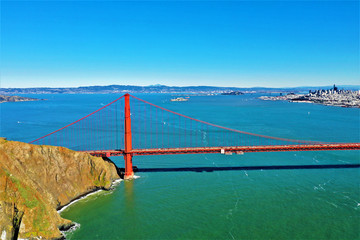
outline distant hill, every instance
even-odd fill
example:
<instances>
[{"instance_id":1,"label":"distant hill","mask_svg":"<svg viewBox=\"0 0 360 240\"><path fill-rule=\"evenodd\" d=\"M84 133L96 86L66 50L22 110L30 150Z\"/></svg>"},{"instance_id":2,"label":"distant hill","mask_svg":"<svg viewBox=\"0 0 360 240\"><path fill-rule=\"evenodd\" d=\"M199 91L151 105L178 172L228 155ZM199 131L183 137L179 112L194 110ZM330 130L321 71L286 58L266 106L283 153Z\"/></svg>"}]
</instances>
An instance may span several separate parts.
<instances>
[{"instance_id":1,"label":"distant hill","mask_svg":"<svg viewBox=\"0 0 360 240\"><path fill-rule=\"evenodd\" d=\"M30 98L17 96L12 96L0 95L0 103L5 102L11 102L28 101L37 101L41 99Z\"/></svg>"},{"instance_id":2,"label":"distant hill","mask_svg":"<svg viewBox=\"0 0 360 240\"><path fill-rule=\"evenodd\" d=\"M220 93L236 91L249 92L262 92L266 93L271 92L298 92L322 89L329 89L333 86L305 87L283 88L273 88L257 87L249 88L227 87L203 86L186 86L182 87L174 86L168 86L156 84L156 85L145 86L123 85L95 86L88 86L69 88L0 88L0 94L73 94L90 94L95 93L99 94L118 93L124 93L128 92L135 93L208 93L206 94L212 93L216 94ZM341 88L355 90L360 90L360 85L339 85L338 88L341 89Z\"/></svg>"}]
</instances>

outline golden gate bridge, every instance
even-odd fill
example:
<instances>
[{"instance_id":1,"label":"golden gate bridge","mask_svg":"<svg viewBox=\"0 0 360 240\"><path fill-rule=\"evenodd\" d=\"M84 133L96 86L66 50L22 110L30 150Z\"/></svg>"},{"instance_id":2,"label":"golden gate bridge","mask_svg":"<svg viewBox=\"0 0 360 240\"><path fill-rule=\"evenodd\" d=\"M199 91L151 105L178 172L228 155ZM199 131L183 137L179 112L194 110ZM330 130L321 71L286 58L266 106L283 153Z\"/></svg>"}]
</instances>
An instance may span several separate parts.
<instances>
[{"instance_id":1,"label":"golden gate bridge","mask_svg":"<svg viewBox=\"0 0 360 240\"><path fill-rule=\"evenodd\" d=\"M263 135L232 129L193 118L161 107L129 94L125 94L97 110L74 122L30 142L31 144L62 146L77 151L84 151L94 156L103 157L124 156L125 162L125 170L124 179L131 178L134 174L132 163L133 156L138 155L190 154L220 153L228 155L233 153L240 154L247 152L307 151L332 150L360 150L360 143L335 143L290 139ZM132 101L132 110L130 110L130 97Z\"/></svg>"}]
</instances>

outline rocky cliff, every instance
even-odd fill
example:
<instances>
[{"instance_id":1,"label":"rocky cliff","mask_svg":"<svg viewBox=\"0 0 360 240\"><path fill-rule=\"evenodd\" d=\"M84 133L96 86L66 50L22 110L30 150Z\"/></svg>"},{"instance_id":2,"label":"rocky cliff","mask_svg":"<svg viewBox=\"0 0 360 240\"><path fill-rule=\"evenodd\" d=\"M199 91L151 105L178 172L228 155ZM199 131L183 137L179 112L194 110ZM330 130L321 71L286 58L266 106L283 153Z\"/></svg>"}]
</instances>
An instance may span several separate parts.
<instances>
[{"instance_id":1,"label":"rocky cliff","mask_svg":"<svg viewBox=\"0 0 360 240\"><path fill-rule=\"evenodd\" d=\"M57 211L61 207L67 204L72 200L92 191L99 189L109 189L113 181L119 178L115 165L109 161L105 161L101 158L94 157L86 153L76 152L65 148L42 145L33 145L25 143L12 141L8 141L4 138L0 138L0 240L17 238L17 234L20 238L36 238L55 239L62 238L60 230L68 227L72 225L72 221L61 218Z\"/></svg>"}]
</instances>

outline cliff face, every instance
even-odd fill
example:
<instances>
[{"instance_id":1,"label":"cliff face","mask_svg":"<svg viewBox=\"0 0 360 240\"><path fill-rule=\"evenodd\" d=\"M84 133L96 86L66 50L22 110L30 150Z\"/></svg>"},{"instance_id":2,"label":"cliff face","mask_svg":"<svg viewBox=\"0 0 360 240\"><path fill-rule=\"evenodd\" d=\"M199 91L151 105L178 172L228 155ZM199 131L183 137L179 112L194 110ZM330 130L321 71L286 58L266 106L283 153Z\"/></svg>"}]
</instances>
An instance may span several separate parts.
<instances>
[{"instance_id":1,"label":"cliff face","mask_svg":"<svg viewBox=\"0 0 360 240\"><path fill-rule=\"evenodd\" d=\"M67 204L72 200L85 194L100 188L106 189L110 188L112 181L119 178L115 165L100 158L94 157L84 153L72 151L66 148L41 145L41 146L18 142L10 141L0 138L0 239L10 239L19 232L19 238L26 238L41 237L46 239L61 238L62 236L58 228L65 228L71 224L71 221L61 218L56 209Z\"/></svg>"}]
</instances>

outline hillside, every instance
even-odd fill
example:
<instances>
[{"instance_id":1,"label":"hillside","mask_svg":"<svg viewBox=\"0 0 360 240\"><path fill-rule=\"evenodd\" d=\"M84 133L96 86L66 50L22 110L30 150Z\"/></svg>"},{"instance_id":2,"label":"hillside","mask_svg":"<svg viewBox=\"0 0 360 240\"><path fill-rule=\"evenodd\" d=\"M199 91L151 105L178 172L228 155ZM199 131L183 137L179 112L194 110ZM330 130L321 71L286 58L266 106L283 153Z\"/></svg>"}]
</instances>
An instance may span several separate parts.
<instances>
[{"instance_id":1,"label":"hillside","mask_svg":"<svg viewBox=\"0 0 360 240\"><path fill-rule=\"evenodd\" d=\"M66 229L72 225L71 221L60 217L56 210L81 196L98 189L109 189L113 181L119 178L116 167L113 163L105 161L101 158L94 157L86 153L76 152L62 147L46 146L45 145L39 146L20 142L8 141L4 138L0 138L0 239L11 239L19 233L19 238L32 238L59 239L63 237L59 229Z\"/></svg>"},{"instance_id":2,"label":"hillside","mask_svg":"<svg viewBox=\"0 0 360 240\"><path fill-rule=\"evenodd\" d=\"M28 101L37 101L41 99L31 98L26 97L14 96L0 95L0 103L5 102L11 102Z\"/></svg>"}]
</instances>

